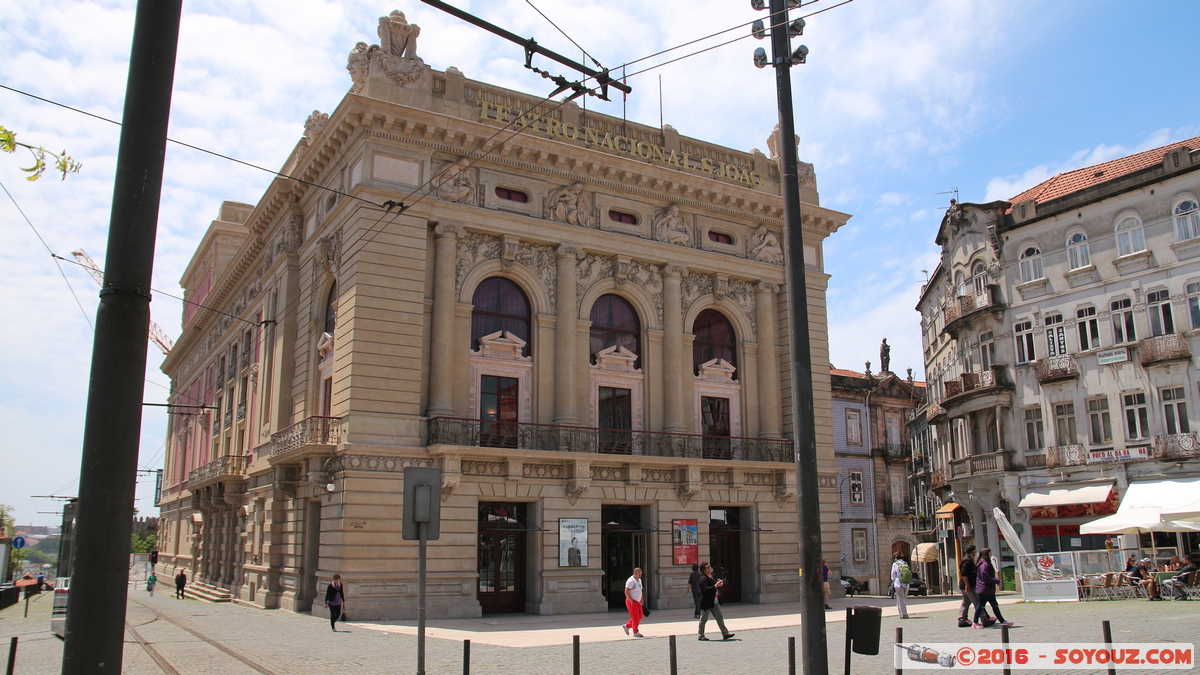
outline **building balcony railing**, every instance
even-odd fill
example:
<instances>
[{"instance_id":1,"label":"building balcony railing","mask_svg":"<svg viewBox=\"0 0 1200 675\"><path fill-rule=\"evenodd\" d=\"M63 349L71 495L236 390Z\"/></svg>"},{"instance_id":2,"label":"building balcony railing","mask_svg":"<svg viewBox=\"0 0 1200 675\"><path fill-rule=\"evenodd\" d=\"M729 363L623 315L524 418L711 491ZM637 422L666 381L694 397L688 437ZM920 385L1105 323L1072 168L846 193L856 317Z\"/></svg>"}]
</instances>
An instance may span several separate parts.
<instances>
[{"instance_id":1,"label":"building balcony railing","mask_svg":"<svg viewBox=\"0 0 1200 675\"><path fill-rule=\"evenodd\" d=\"M240 479L245 477L247 462L246 456L234 455L219 458L189 472L188 483L189 488L193 490L206 484L229 479Z\"/></svg>"},{"instance_id":2,"label":"building balcony railing","mask_svg":"<svg viewBox=\"0 0 1200 675\"><path fill-rule=\"evenodd\" d=\"M907 444L895 443L884 443L879 450L885 456L892 459L904 459L910 456L910 449Z\"/></svg>"},{"instance_id":3,"label":"building balcony railing","mask_svg":"<svg viewBox=\"0 0 1200 675\"><path fill-rule=\"evenodd\" d=\"M926 409L926 420L931 421L940 416L945 414L945 409L940 404L940 402L932 400L928 402Z\"/></svg>"},{"instance_id":4,"label":"building balcony railing","mask_svg":"<svg viewBox=\"0 0 1200 675\"><path fill-rule=\"evenodd\" d=\"M242 401L238 403L236 411L236 416L239 421L244 419L245 417L247 405L246 401Z\"/></svg>"},{"instance_id":5,"label":"building balcony railing","mask_svg":"<svg viewBox=\"0 0 1200 675\"><path fill-rule=\"evenodd\" d=\"M274 462L288 455L298 455L304 449L324 451L332 450L338 444L341 430L340 418L334 417L312 416L271 435L270 456Z\"/></svg>"},{"instance_id":6,"label":"building balcony railing","mask_svg":"<svg viewBox=\"0 0 1200 675\"><path fill-rule=\"evenodd\" d=\"M971 397L978 393L984 393L997 388L1005 387L1004 366L994 365L985 370L964 373L956 380L951 380L944 383L946 395L943 403L952 405L958 402L956 397Z\"/></svg>"},{"instance_id":7,"label":"building balcony railing","mask_svg":"<svg viewBox=\"0 0 1200 675\"><path fill-rule=\"evenodd\" d=\"M229 382L233 383L236 379L238 365L237 362L231 359L229 366L228 374L228 378Z\"/></svg>"},{"instance_id":8,"label":"building balcony railing","mask_svg":"<svg viewBox=\"0 0 1200 675\"><path fill-rule=\"evenodd\" d=\"M223 367L216 369L215 378L215 386L218 390L224 385L225 381L225 372Z\"/></svg>"},{"instance_id":9,"label":"building balcony railing","mask_svg":"<svg viewBox=\"0 0 1200 675\"><path fill-rule=\"evenodd\" d=\"M250 351L246 351L241 354L240 360L240 367L245 368L249 367L250 361Z\"/></svg>"},{"instance_id":10,"label":"building balcony railing","mask_svg":"<svg viewBox=\"0 0 1200 675\"><path fill-rule=\"evenodd\" d=\"M1152 455L1155 459L1200 458L1200 443L1195 432L1179 434L1153 436L1152 441Z\"/></svg>"},{"instance_id":11,"label":"building balcony railing","mask_svg":"<svg viewBox=\"0 0 1200 675\"><path fill-rule=\"evenodd\" d=\"M1041 453L1036 454L1026 454L1024 462L1026 469L1038 469L1047 467L1048 459L1047 454Z\"/></svg>"},{"instance_id":12,"label":"building balcony railing","mask_svg":"<svg viewBox=\"0 0 1200 675\"><path fill-rule=\"evenodd\" d=\"M793 441L786 439L765 439L627 430L621 430L442 417L429 420L428 444L566 452L766 462L795 462Z\"/></svg>"},{"instance_id":13,"label":"building balcony railing","mask_svg":"<svg viewBox=\"0 0 1200 675\"><path fill-rule=\"evenodd\" d=\"M1043 384L1071 379L1077 379L1080 374L1072 356L1066 355L1049 357L1036 361L1035 365L1037 380Z\"/></svg>"},{"instance_id":14,"label":"building balcony railing","mask_svg":"<svg viewBox=\"0 0 1200 675\"><path fill-rule=\"evenodd\" d=\"M1141 365L1145 366L1156 363L1190 359L1191 355L1188 343L1184 335L1179 332L1151 337L1143 340L1139 344L1139 358Z\"/></svg>"},{"instance_id":15,"label":"building balcony railing","mask_svg":"<svg viewBox=\"0 0 1200 675\"><path fill-rule=\"evenodd\" d=\"M949 466L951 477L956 478L994 472L1011 470L1009 455L1006 449L994 452L951 460Z\"/></svg>"},{"instance_id":16,"label":"building balcony railing","mask_svg":"<svg viewBox=\"0 0 1200 675\"><path fill-rule=\"evenodd\" d=\"M913 458L908 467L908 475L911 477L919 476L929 472L931 468L930 458L919 456Z\"/></svg>"},{"instance_id":17,"label":"building balcony railing","mask_svg":"<svg viewBox=\"0 0 1200 675\"><path fill-rule=\"evenodd\" d=\"M931 488L935 489L943 487L947 485L946 471L939 469L932 472L930 482Z\"/></svg>"},{"instance_id":18,"label":"building balcony railing","mask_svg":"<svg viewBox=\"0 0 1200 675\"><path fill-rule=\"evenodd\" d=\"M913 505L909 503L901 503L888 500L883 502L883 512L885 516L900 517L908 517L912 515L913 511Z\"/></svg>"},{"instance_id":19,"label":"building balcony railing","mask_svg":"<svg viewBox=\"0 0 1200 675\"><path fill-rule=\"evenodd\" d=\"M226 410L223 417L223 427L228 428L232 426L233 416L233 410Z\"/></svg>"},{"instance_id":20,"label":"building balcony railing","mask_svg":"<svg viewBox=\"0 0 1200 675\"><path fill-rule=\"evenodd\" d=\"M1067 444L1069 445L1055 446L1046 449L1045 460L1045 464L1047 468L1054 468L1062 466L1078 466L1088 464L1088 454L1082 444Z\"/></svg>"},{"instance_id":21,"label":"building balcony railing","mask_svg":"<svg viewBox=\"0 0 1200 675\"><path fill-rule=\"evenodd\" d=\"M954 298L949 302L943 311L943 332L954 334L969 317L978 312L995 308L996 306L991 287L986 287L982 292L974 292Z\"/></svg>"},{"instance_id":22,"label":"building balcony railing","mask_svg":"<svg viewBox=\"0 0 1200 675\"><path fill-rule=\"evenodd\" d=\"M927 533L936 530L936 519L931 516L913 516L911 523L911 533Z\"/></svg>"}]
</instances>

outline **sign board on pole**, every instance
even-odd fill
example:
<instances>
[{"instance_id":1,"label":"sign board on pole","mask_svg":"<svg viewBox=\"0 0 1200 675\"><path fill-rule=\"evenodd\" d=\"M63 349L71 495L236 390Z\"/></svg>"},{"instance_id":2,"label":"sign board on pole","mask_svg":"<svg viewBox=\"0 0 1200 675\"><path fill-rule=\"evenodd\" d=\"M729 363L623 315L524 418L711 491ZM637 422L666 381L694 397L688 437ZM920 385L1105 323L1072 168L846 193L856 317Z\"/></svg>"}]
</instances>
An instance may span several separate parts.
<instances>
[{"instance_id":1,"label":"sign board on pole","mask_svg":"<svg viewBox=\"0 0 1200 675\"><path fill-rule=\"evenodd\" d=\"M405 467L404 472L402 538L406 540L420 540L420 524L425 524L425 538L430 541L439 539L440 533L440 501L442 478L441 468L419 467Z\"/></svg>"}]
</instances>

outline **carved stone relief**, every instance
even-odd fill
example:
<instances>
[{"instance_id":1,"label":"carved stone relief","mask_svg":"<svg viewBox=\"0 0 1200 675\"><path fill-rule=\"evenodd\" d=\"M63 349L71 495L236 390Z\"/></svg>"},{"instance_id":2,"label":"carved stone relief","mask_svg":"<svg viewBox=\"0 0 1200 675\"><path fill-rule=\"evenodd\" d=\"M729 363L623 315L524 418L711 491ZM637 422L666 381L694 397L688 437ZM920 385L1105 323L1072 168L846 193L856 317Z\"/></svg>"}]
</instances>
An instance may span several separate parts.
<instances>
[{"instance_id":1,"label":"carved stone relief","mask_svg":"<svg viewBox=\"0 0 1200 675\"><path fill-rule=\"evenodd\" d=\"M652 298L659 324L663 322L663 284L661 271L656 267L642 261L632 260L620 256L614 257L601 256L594 254L587 254L579 263L577 269L577 295L581 312L584 295L587 289L600 280L611 278L620 285L630 281L649 292Z\"/></svg>"},{"instance_id":2,"label":"carved stone relief","mask_svg":"<svg viewBox=\"0 0 1200 675\"><path fill-rule=\"evenodd\" d=\"M456 161L445 165L439 172L435 182L436 186L435 193L440 200L468 204L476 204L476 184L469 166L469 160L464 157Z\"/></svg>"},{"instance_id":3,"label":"carved stone relief","mask_svg":"<svg viewBox=\"0 0 1200 675\"><path fill-rule=\"evenodd\" d=\"M653 221L652 231L655 239L675 245L690 247L694 245L694 236L691 228L679 213L677 205L672 204L657 213Z\"/></svg>"},{"instance_id":4,"label":"carved stone relief","mask_svg":"<svg viewBox=\"0 0 1200 675\"><path fill-rule=\"evenodd\" d=\"M588 207L588 201L584 193L584 187L582 183L577 182L571 185L557 188L548 195L545 206L545 217L550 220L590 228L595 226L595 220Z\"/></svg>"},{"instance_id":5,"label":"carved stone relief","mask_svg":"<svg viewBox=\"0 0 1200 675\"><path fill-rule=\"evenodd\" d=\"M764 226L760 225L752 236L749 254L751 259L778 265L784 265L784 253L777 237Z\"/></svg>"},{"instance_id":6,"label":"carved stone relief","mask_svg":"<svg viewBox=\"0 0 1200 675\"><path fill-rule=\"evenodd\" d=\"M691 272L684 277L681 284L682 310L686 314L698 299L706 295L711 295L718 300L728 297L744 311L750 322L752 334L745 337L749 340L756 340L757 326L757 308L754 298L755 289L752 283L744 280L727 278L722 275L708 275Z\"/></svg>"},{"instance_id":7,"label":"carved stone relief","mask_svg":"<svg viewBox=\"0 0 1200 675\"><path fill-rule=\"evenodd\" d=\"M456 290L461 292L467 274L480 264L492 260L501 260L506 267L514 263L521 264L532 272L543 283L549 296L550 312L554 312L556 307L557 260L553 247L533 244L509 238L468 231L460 237L457 243L456 270Z\"/></svg>"},{"instance_id":8,"label":"carved stone relief","mask_svg":"<svg viewBox=\"0 0 1200 675\"><path fill-rule=\"evenodd\" d=\"M403 86L420 81L427 76L424 62L417 54L417 40L421 27L407 22L404 13L394 9L388 16L380 18L377 32L380 39L380 45L368 45L363 42L358 42L348 56L347 69L352 79L351 93L361 93L371 75L376 72L382 73L397 85Z\"/></svg>"}]
</instances>

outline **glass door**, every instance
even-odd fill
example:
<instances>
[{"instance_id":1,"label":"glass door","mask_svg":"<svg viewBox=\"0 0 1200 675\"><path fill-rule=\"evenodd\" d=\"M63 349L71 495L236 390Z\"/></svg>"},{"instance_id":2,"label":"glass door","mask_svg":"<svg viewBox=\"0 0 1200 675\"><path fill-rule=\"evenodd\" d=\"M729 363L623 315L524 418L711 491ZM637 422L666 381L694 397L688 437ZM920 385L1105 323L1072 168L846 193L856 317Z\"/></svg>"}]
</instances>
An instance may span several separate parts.
<instances>
[{"instance_id":1,"label":"glass door","mask_svg":"<svg viewBox=\"0 0 1200 675\"><path fill-rule=\"evenodd\" d=\"M518 409L519 379L486 375L481 377L480 388L480 446L491 447L516 448L518 445L517 424L519 420Z\"/></svg>"},{"instance_id":2,"label":"glass door","mask_svg":"<svg viewBox=\"0 0 1200 675\"><path fill-rule=\"evenodd\" d=\"M703 396L701 400L701 432L703 436L703 457L711 459L731 459L730 433L731 434L729 399Z\"/></svg>"},{"instance_id":3,"label":"glass door","mask_svg":"<svg viewBox=\"0 0 1200 675\"><path fill-rule=\"evenodd\" d=\"M630 389L606 387L598 387L598 402L599 452L628 455L632 453L632 436L631 432L632 408L631 402L632 398Z\"/></svg>"}]
</instances>

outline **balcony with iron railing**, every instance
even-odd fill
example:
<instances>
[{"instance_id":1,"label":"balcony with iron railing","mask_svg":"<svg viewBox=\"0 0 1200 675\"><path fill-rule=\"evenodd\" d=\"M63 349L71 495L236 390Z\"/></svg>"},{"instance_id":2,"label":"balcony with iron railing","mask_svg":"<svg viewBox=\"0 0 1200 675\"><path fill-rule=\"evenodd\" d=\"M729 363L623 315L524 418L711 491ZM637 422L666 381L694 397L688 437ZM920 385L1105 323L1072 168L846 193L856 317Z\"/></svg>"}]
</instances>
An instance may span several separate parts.
<instances>
[{"instance_id":1,"label":"balcony with iron railing","mask_svg":"<svg viewBox=\"0 0 1200 675\"><path fill-rule=\"evenodd\" d=\"M913 516L911 523L911 533L926 533L933 532L936 528L936 520L933 516Z\"/></svg>"},{"instance_id":2,"label":"balcony with iron railing","mask_svg":"<svg viewBox=\"0 0 1200 675\"><path fill-rule=\"evenodd\" d=\"M1079 372L1073 358L1067 354L1040 359L1035 362L1036 375L1039 383L1045 384L1079 378Z\"/></svg>"},{"instance_id":3,"label":"balcony with iron railing","mask_svg":"<svg viewBox=\"0 0 1200 675\"><path fill-rule=\"evenodd\" d=\"M223 367L216 369L215 378L215 382L214 386L219 389L224 385L225 381L225 372Z\"/></svg>"},{"instance_id":4,"label":"balcony with iron railing","mask_svg":"<svg viewBox=\"0 0 1200 675\"><path fill-rule=\"evenodd\" d=\"M1054 468L1064 466L1079 466L1088 464L1088 453L1082 444L1068 444L1066 445L1047 447L1045 457L1045 464L1047 468Z\"/></svg>"},{"instance_id":5,"label":"balcony with iron railing","mask_svg":"<svg viewBox=\"0 0 1200 675\"><path fill-rule=\"evenodd\" d=\"M188 477L188 488L194 490L209 484L225 480L241 480L246 478L247 457L240 455L232 455L219 458L191 471Z\"/></svg>"},{"instance_id":6,"label":"balcony with iron railing","mask_svg":"<svg viewBox=\"0 0 1200 675\"><path fill-rule=\"evenodd\" d=\"M949 466L950 478L958 478L988 473L1008 471L1012 468L1008 451L1000 450L990 453L970 456L951 460Z\"/></svg>"},{"instance_id":7,"label":"balcony with iron railing","mask_svg":"<svg viewBox=\"0 0 1200 675\"><path fill-rule=\"evenodd\" d=\"M232 426L233 418L233 410L226 410L223 417L223 427L228 428Z\"/></svg>"},{"instance_id":8,"label":"balcony with iron railing","mask_svg":"<svg viewBox=\"0 0 1200 675\"><path fill-rule=\"evenodd\" d=\"M942 332L953 336L968 323L970 318L977 313L1000 308L1000 304L995 302L992 288L988 286L979 292L973 292L953 298L949 301L943 311L944 327Z\"/></svg>"},{"instance_id":9,"label":"balcony with iron railing","mask_svg":"<svg viewBox=\"0 0 1200 675\"><path fill-rule=\"evenodd\" d=\"M233 383L236 379L238 365L237 362L232 359L229 365L228 376L228 382Z\"/></svg>"},{"instance_id":10,"label":"balcony with iron railing","mask_svg":"<svg viewBox=\"0 0 1200 675\"><path fill-rule=\"evenodd\" d=\"M249 367L250 361L250 352L247 350L242 353L240 357L240 367L244 369L245 368Z\"/></svg>"},{"instance_id":11,"label":"balcony with iron railing","mask_svg":"<svg viewBox=\"0 0 1200 675\"><path fill-rule=\"evenodd\" d=\"M920 476L930 472L932 465L929 457L917 456L912 459L908 466L908 476L913 477Z\"/></svg>"},{"instance_id":12,"label":"balcony with iron railing","mask_svg":"<svg viewBox=\"0 0 1200 675\"><path fill-rule=\"evenodd\" d=\"M273 463L298 460L311 454L328 454L338 445L341 431L341 417L312 416L271 435L270 460Z\"/></svg>"},{"instance_id":13,"label":"balcony with iron railing","mask_svg":"<svg viewBox=\"0 0 1200 675\"><path fill-rule=\"evenodd\" d=\"M443 417L429 420L428 444L559 452L722 460L790 463L795 461L793 441L786 439L766 439L628 430L622 430Z\"/></svg>"},{"instance_id":14,"label":"balcony with iron railing","mask_svg":"<svg viewBox=\"0 0 1200 675\"><path fill-rule=\"evenodd\" d=\"M935 489L947 486L947 478L946 471L942 469L939 469L932 472L930 480L930 484L931 488Z\"/></svg>"},{"instance_id":15,"label":"balcony with iron railing","mask_svg":"<svg viewBox=\"0 0 1200 675\"><path fill-rule=\"evenodd\" d=\"M908 517L912 516L914 506L907 502L896 502L889 500L884 500L882 509L885 516L894 517Z\"/></svg>"},{"instance_id":16,"label":"balcony with iron railing","mask_svg":"<svg viewBox=\"0 0 1200 675\"><path fill-rule=\"evenodd\" d=\"M1190 359L1191 355L1189 346L1186 337L1180 333L1172 333L1148 338L1141 341L1138 348L1140 364L1144 366L1159 363Z\"/></svg>"},{"instance_id":17,"label":"balcony with iron railing","mask_svg":"<svg viewBox=\"0 0 1200 675\"><path fill-rule=\"evenodd\" d=\"M890 459L905 459L910 456L911 450L907 444L899 443L889 443L883 443L879 450L882 455Z\"/></svg>"},{"instance_id":18,"label":"balcony with iron railing","mask_svg":"<svg viewBox=\"0 0 1200 675\"><path fill-rule=\"evenodd\" d=\"M941 406L939 401L930 400L926 407L926 422L932 421L945 414L945 409Z\"/></svg>"},{"instance_id":19,"label":"balcony with iron railing","mask_svg":"<svg viewBox=\"0 0 1200 675\"><path fill-rule=\"evenodd\" d=\"M247 406L246 401L240 401L237 406L236 411L236 416L239 421L243 420L245 417Z\"/></svg>"},{"instance_id":20,"label":"balcony with iron railing","mask_svg":"<svg viewBox=\"0 0 1200 675\"><path fill-rule=\"evenodd\" d=\"M994 365L985 370L964 373L956 380L949 380L944 383L946 396L942 403L945 408L949 409L976 396L1012 388L1006 382L1004 366Z\"/></svg>"},{"instance_id":21,"label":"balcony with iron railing","mask_svg":"<svg viewBox=\"0 0 1200 675\"><path fill-rule=\"evenodd\" d=\"M1024 458L1024 465L1026 469L1037 469L1046 468L1048 460L1046 453L1039 453L1029 454L1027 453Z\"/></svg>"},{"instance_id":22,"label":"balcony with iron railing","mask_svg":"<svg viewBox=\"0 0 1200 675\"><path fill-rule=\"evenodd\" d=\"M1200 457L1200 443L1195 432L1159 436L1152 437L1152 457L1156 459L1179 459Z\"/></svg>"}]
</instances>

